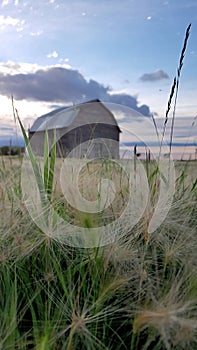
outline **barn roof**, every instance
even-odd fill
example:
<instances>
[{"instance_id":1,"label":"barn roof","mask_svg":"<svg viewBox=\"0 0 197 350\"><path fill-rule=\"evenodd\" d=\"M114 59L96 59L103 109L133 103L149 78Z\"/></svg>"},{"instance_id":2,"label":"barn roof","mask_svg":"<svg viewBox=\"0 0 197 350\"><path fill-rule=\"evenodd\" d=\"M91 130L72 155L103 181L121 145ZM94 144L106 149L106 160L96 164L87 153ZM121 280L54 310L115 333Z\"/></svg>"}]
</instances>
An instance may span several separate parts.
<instances>
[{"instance_id":1,"label":"barn roof","mask_svg":"<svg viewBox=\"0 0 197 350\"><path fill-rule=\"evenodd\" d=\"M100 100L96 99L97 100L93 100L83 103L69 107L62 107L43 115L35 120L32 126L29 131L31 132L42 131L53 129L56 129L68 127L73 123L80 112L81 111L80 107L82 106L82 107L90 103L99 102L102 107L113 117L113 122L118 128L119 129L118 125L113 115L110 111Z\"/></svg>"},{"instance_id":2,"label":"barn roof","mask_svg":"<svg viewBox=\"0 0 197 350\"><path fill-rule=\"evenodd\" d=\"M30 132L41 131L60 128L67 127L71 124L75 117L78 112L79 111L73 110L68 110L69 107L63 107L57 109L38 118L35 121L30 129ZM63 114L64 113L64 118L62 118ZM52 117L56 116L55 117L55 118Z\"/></svg>"}]
</instances>

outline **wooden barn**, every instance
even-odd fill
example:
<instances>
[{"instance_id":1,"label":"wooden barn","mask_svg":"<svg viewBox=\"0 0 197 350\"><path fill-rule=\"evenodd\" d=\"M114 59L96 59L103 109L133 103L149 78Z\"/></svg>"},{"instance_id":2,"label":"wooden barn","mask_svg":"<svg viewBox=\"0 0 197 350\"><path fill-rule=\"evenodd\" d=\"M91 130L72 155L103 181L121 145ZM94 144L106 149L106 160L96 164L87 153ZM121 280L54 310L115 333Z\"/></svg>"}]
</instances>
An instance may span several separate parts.
<instances>
[{"instance_id":1,"label":"wooden barn","mask_svg":"<svg viewBox=\"0 0 197 350\"><path fill-rule=\"evenodd\" d=\"M54 129L56 136L57 143L56 141L57 156L59 157L92 158L106 158L119 159L119 141L120 129L116 121L114 116L108 108L98 99L69 107L63 107L55 110L36 119L29 131L29 137L31 145L35 154L41 156L43 155L45 135L47 129L49 141L49 145L51 148L54 138Z\"/></svg>"}]
</instances>

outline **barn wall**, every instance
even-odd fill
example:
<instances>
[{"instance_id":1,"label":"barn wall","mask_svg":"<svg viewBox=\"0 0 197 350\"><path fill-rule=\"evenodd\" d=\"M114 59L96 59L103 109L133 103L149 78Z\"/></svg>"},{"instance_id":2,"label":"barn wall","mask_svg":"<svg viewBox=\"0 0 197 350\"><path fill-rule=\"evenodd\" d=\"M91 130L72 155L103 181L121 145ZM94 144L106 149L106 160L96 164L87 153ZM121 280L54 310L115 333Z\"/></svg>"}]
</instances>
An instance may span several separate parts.
<instances>
[{"instance_id":1,"label":"barn wall","mask_svg":"<svg viewBox=\"0 0 197 350\"><path fill-rule=\"evenodd\" d=\"M45 131L39 131L37 132L29 132L30 146L31 144L32 149L36 155L41 156L43 156L44 152L44 145L45 141L46 133ZM48 131L49 149L52 147L54 139L54 130L50 130ZM57 129L56 134L58 137L58 131Z\"/></svg>"},{"instance_id":2,"label":"barn wall","mask_svg":"<svg viewBox=\"0 0 197 350\"><path fill-rule=\"evenodd\" d=\"M65 157L71 150L75 149L79 144L80 148L78 147L78 153L76 149L75 156L77 157L82 156L80 157L87 156L90 158L94 157L111 158L119 158L119 132L117 127L112 125L100 124L89 124L74 129L68 132L61 137L60 143L60 147L63 151ZM97 140L100 138L102 141Z\"/></svg>"},{"instance_id":3,"label":"barn wall","mask_svg":"<svg viewBox=\"0 0 197 350\"><path fill-rule=\"evenodd\" d=\"M59 136L59 140L56 145L58 157L66 157L74 149L76 149L74 153L72 152L71 156L78 158L84 157L91 158L112 158L119 159L119 131L117 127L112 125L100 124L94 124L96 123L82 126L69 131L65 128L60 129L56 131L57 139ZM43 156L44 150L45 131L39 131L39 132L31 133L29 135L32 148L35 154L39 156ZM48 133L49 145L49 149L51 148L53 143L54 137L54 131L49 129Z\"/></svg>"}]
</instances>

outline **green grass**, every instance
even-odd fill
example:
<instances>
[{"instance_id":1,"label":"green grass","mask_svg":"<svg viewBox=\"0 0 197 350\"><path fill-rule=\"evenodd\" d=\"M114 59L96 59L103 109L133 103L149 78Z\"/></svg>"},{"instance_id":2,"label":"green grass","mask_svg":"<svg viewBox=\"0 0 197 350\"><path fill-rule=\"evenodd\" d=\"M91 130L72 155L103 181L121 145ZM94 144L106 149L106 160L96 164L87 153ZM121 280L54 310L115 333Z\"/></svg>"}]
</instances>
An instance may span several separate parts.
<instances>
[{"instance_id":1,"label":"green grass","mask_svg":"<svg viewBox=\"0 0 197 350\"><path fill-rule=\"evenodd\" d=\"M197 324L196 320L197 290L196 250L197 238L196 234L197 220L197 192L195 176L196 162L188 163L187 167L180 162L176 164L177 177L176 190L172 206L165 220L159 228L146 239L147 219L146 214L128 234L121 239L104 247L92 248L72 248L49 237L34 224L23 202L20 186L20 175L21 159L12 157L1 157L0 187L1 193L0 222L0 265L1 273L0 288L1 292L0 309L1 318L0 335L2 349L144 349L174 349L197 348ZM150 174L150 182L155 180ZM58 202L59 211L63 210ZM149 169L153 166L150 160ZM84 225L90 225L84 220Z\"/></svg>"}]
</instances>

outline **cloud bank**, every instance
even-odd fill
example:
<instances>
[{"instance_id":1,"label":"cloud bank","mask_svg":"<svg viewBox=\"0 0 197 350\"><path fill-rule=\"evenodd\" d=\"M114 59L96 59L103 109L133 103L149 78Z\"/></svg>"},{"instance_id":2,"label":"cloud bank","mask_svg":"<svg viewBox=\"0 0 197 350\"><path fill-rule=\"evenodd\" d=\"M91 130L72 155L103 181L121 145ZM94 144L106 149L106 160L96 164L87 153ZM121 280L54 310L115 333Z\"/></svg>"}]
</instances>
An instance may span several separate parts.
<instances>
[{"instance_id":1,"label":"cloud bank","mask_svg":"<svg viewBox=\"0 0 197 350\"><path fill-rule=\"evenodd\" d=\"M150 111L149 106L146 105L138 106L137 98L125 93L113 93L112 89L108 86L106 87L93 79L87 80L79 71L61 66L51 66L46 68L39 68L31 72L22 73L20 72L5 72L0 73L0 94L9 97L13 95L14 99L18 100L37 101L66 104L71 103L79 103L98 98L99 99L105 102L115 103L124 105L136 110L146 116L150 116Z\"/></svg>"},{"instance_id":2,"label":"cloud bank","mask_svg":"<svg viewBox=\"0 0 197 350\"><path fill-rule=\"evenodd\" d=\"M169 77L167 73L166 73L162 70L158 70L152 73L147 73L143 74L140 78L141 81L146 82L151 82L163 80L169 79Z\"/></svg>"}]
</instances>

